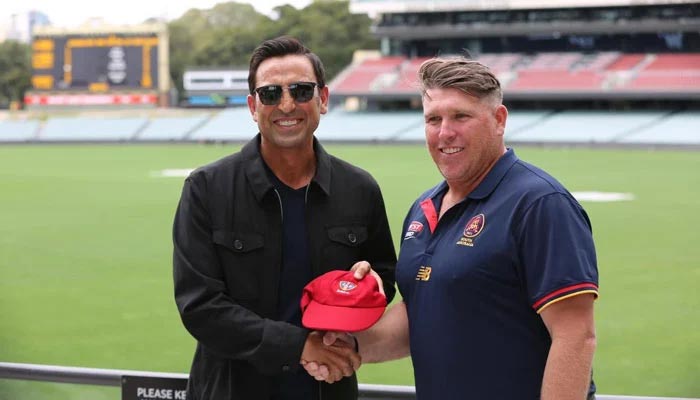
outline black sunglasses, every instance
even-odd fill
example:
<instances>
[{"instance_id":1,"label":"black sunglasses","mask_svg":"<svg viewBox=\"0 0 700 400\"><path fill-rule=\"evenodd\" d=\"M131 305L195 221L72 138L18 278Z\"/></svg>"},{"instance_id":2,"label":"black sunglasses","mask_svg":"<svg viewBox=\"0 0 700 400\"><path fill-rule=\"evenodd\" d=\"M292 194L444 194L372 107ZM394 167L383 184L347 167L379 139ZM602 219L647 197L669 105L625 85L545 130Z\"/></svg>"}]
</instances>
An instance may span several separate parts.
<instances>
[{"instance_id":1,"label":"black sunglasses","mask_svg":"<svg viewBox=\"0 0 700 400\"><path fill-rule=\"evenodd\" d=\"M314 96L314 89L319 84L312 82L298 82L290 84L287 88L290 94L296 103L305 103L311 100ZM256 88L255 90L262 104L267 105L276 105L280 103L283 93L283 87L280 85L267 85Z\"/></svg>"}]
</instances>

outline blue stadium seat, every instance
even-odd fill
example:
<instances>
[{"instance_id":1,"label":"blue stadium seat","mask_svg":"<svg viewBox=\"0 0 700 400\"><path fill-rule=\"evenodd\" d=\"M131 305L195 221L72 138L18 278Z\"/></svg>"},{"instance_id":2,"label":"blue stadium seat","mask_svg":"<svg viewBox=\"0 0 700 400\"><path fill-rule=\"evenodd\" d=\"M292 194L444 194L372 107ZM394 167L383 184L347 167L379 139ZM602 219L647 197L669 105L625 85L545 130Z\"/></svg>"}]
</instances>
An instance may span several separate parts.
<instances>
[{"instance_id":1,"label":"blue stadium seat","mask_svg":"<svg viewBox=\"0 0 700 400\"><path fill-rule=\"evenodd\" d=\"M202 113L201 115L186 116L180 117L173 117L153 118L147 126L140 132L136 135L135 139L142 141L177 141L183 139L197 128L203 125L208 119L210 115Z\"/></svg>"},{"instance_id":2,"label":"blue stadium seat","mask_svg":"<svg viewBox=\"0 0 700 400\"><path fill-rule=\"evenodd\" d=\"M333 141L378 141L403 140L406 132L418 125L422 126L423 122L422 112L412 111L382 112L351 112L340 109L335 109L322 117L316 135L320 140Z\"/></svg>"},{"instance_id":3,"label":"blue stadium seat","mask_svg":"<svg viewBox=\"0 0 700 400\"><path fill-rule=\"evenodd\" d=\"M696 111L686 111L669 115L655 124L651 124L622 137L617 140L621 143L652 144L657 144L680 145L689 144L700 145L700 112Z\"/></svg>"},{"instance_id":4,"label":"blue stadium seat","mask_svg":"<svg viewBox=\"0 0 700 400\"><path fill-rule=\"evenodd\" d=\"M253 137L258 131L257 126L253 120L247 107L224 109L212 117L204 124L189 135L184 139L199 141L246 141Z\"/></svg>"},{"instance_id":5,"label":"blue stadium seat","mask_svg":"<svg viewBox=\"0 0 700 400\"><path fill-rule=\"evenodd\" d=\"M52 118L47 121L39 137L40 141L123 141L130 140L141 129L148 123L147 118L96 118L74 117L63 117L59 118Z\"/></svg>"},{"instance_id":6,"label":"blue stadium seat","mask_svg":"<svg viewBox=\"0 0 700 400\"><path fill-rule=\"evenodd\" d=\"M40 127L40 122L35 120L6 120L4 121L0 121L0 142L19 142L30 141L35 139Z\"/></svg>"},{"instance_id":7,"label":"blue stadium seat","mask_svg":"<svg viewBox=\"0 0 700 400\"><path fill-rule=\"evenodd\" d=\"M638 130L662 118L665 113L661 111L642 111L638 112L632 111L565 111L549 115L543 119L522 129L509 140L513 142L587 143L607 143L614 142L616 138Z\"/></svg>"}]
</instances>

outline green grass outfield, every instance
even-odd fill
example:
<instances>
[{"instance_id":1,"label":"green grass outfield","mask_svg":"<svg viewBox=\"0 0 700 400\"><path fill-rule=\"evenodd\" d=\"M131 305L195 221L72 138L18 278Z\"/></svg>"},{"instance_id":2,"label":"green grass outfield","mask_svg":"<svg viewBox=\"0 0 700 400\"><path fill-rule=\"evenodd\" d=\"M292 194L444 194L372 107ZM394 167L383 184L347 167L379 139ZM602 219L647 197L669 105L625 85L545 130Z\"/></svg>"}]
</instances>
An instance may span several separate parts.
<instances>
[{"instance_id":1,"label":"green grass outfield","mask_svg":"<svg viewBox=\"0 0 700 400\"><path fill-rule=\"evenodd\" d=\"M171 263L171 224L183 178L157 178L152 173L171 168L192 168L234 151L239 146L174 145L170 146L56 145L52 146L0 146L0 361L100 368L187 372L195 344L180 323L172 296ZM552 173L572 191L597 191L633 193L634 201L600 203L582 202L592 219L599 258L601 296L596 305L598 344L594 369L600 393L649 396L700 397L700 294L700 152L596 149L549 149L519 148L516 154ZM386 199L393 235L398 243L403 215L416 196L440 179L423 145L377 146L326 145L330 151L369 170L379 181ZM119 399L119 389L87 386L0 380L0 400L29 399L34 400ZM413 385L410 361L362 366L359 380L364 383Z\"/></svg>"}]
</instances>

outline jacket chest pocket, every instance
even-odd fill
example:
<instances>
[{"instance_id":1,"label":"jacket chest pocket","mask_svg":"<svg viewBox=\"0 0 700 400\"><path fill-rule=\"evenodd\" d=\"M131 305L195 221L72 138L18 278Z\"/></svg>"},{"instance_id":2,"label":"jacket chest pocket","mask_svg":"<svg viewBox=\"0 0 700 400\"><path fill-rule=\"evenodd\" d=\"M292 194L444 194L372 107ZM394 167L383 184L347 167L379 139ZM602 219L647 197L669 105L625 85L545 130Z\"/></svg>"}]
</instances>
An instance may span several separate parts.
<instances>
[{"instance_id":1,"label":"jacket chest pocket","mask_svg":"<svg viewBox=\"0 0 700 400\"><path fill-rule=\"evenodd\" d=\"M368 233L366 225L346 225L342 226L334 226L326 228L326 232L328 241L323 250L323 256L326 261L325 266L327 265L329 269L349 269L354 263L363 259L363 248L368 238Z\"/></svg>"},{"instance_id":2,"label":"jacket chest pocket","mask_svg":"<svg viewBox=\"0 0 700 400\"><path fill-rule=\"evenodd\" d=\"M229 293L232 298L238 300L247 300L258 299L260 292L260 275L259 266L263 264L264 235L253 232L238 232L218 230L213 232L213 241L217 246L217 253L222 266Z\"/></svg>"}]
</instances>

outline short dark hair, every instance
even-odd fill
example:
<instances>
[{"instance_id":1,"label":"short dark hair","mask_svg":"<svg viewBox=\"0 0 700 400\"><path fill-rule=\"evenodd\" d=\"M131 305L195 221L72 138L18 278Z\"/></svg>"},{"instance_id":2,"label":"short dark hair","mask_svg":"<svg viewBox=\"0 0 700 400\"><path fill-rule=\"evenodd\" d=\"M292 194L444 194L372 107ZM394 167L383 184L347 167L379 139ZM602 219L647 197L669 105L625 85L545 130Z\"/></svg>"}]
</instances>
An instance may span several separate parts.
<instances>
[{"instance_id":1,"label":"short dark hair","mask_svg":"<svg viewBox=\"0 0 700 400\"><path fill-rule=\"evenodd\" d=\"M318 56L305 46L302 42L295 38L288 36L281 36L276 38L267 40L261 43L253 52L251 56L249 69L248 82L250 94L253 95L256 87L256 74L260 64L267 59L275 57L280 57L288 55L304 55L309 59L313 67L319 89L325 87L325 70L322 62Z\"/></svg>"},{"instance_id":2,"label":"short dark hair","mask_svg":"<svg viewBox=\"0 0 700 400\"><path fill-rule=\"evenodd\" d=\"M421 65L418 74L421 93L425 97L427 89L438 88L452 88L460 90L466 94L482 99L489 98L502 103L503 95L499 80L487 66L476 61L461 57L439 57L427 60Z\"/></svg>"}]
</instances>

